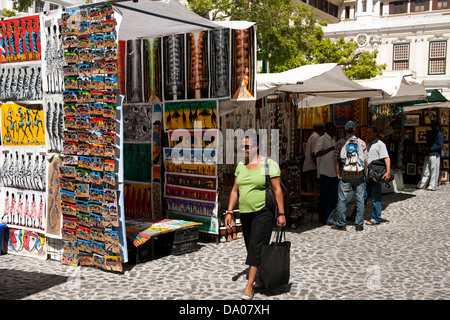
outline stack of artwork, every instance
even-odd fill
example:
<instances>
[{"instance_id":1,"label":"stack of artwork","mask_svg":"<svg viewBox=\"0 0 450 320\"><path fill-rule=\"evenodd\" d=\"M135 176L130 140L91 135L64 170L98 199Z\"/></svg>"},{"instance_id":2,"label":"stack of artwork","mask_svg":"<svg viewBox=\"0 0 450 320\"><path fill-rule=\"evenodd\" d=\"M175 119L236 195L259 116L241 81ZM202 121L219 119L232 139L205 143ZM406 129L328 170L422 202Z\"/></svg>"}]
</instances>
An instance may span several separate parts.
<instances>
[{"instance_id":1,"label":"stack of artwork","mask_svg":"<svg viewBox=\"0 0 450 320\"><path fill-rule=\"evenodd\" d=\"M117 61L116 22L113 5L107 3L95 6L78 7L62 14L62 32L65 64L63 68L64 137L62 150L63 156L60 168L61 207L63 214L62 238L64 242L62 263L71 265L94 266L105 270L122 271L122 261L119 230L120 226L120 207L119 170L120 158L119 153L120 141L118 115L120 104L117 95Z\"/></svg>"},{"instance_id":2,"label":"stack of artwork","mask_svg":"<svg viewBox=\"0 0 450 320\"><path fill-rule=\"evenodd\" d=\"M0 149L0 222L7 224L10 231L8 241L8 253L41 258L46 259L46 248L45 237L52 232L52 226L58 232L60 228L58 217L49 224L47 209L47 190L48 186L47 175L48 167L46 143L46 122L42 102L43 98L40 26L40 15L32 15L27 17L4 19L0 22L0 45L1 49L0 80L0 93L1 109L0 124L2 145Z\"/></svg>"}]
</instances>

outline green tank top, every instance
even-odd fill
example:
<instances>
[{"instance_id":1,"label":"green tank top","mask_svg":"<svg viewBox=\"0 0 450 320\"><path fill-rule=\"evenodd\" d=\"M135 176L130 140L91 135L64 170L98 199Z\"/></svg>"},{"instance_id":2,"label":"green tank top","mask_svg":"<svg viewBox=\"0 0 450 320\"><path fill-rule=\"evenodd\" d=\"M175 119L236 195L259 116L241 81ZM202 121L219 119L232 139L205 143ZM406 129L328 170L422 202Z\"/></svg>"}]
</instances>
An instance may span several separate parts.
<instances>
[{"instance_id":1,"label":"green tank top","mask_svg":"<svg viewBox=\"0 0 450 320\"><path fill-rule=\"evenodd\" d=\"M248 169L241 161L237 166L235 171L236 181L239 193L239 209L241 213L260 211L265 205L265 176L264 163L254 169ZM271 159L268 159L269 176L271 178L280 176L280 169L277 163Z\"/></svg>"}]
</instances>

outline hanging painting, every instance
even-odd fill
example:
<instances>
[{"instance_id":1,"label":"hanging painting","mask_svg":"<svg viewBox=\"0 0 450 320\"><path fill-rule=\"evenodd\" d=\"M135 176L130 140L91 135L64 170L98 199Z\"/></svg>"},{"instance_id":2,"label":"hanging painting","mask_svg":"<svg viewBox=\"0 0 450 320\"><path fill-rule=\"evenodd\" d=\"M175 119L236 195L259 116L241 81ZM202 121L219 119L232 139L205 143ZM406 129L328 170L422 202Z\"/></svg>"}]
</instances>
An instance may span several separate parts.
<instances>
[{"instance_id":1,"label":"hanging painting","mask_svg":"<svg viewBox=\"0 0 450 320\"><path fill-rule=\"evenodd\" d=\"M209 88L209 77L208 54L208 32L203 31L186 34L186 75L187 99L201 99L208 98Z\"/></svg>"},{"instance_id":2,"label":"hanging painting","mask_svg":"<svg viewBox=\"0 0 450 320\"><path fill-rule=\"evenodd\" d=\"M130 142L139 143L150 143L152 138L152 105L130 105L128 104L123 106L123 117L124 137L124 141L128 143Z\"/></svg>"},{"instance_id":3,"label":"hanging painting","mask_svg":"<svg viewBox=\"0 0 450 320\"><path fill-rule=\"evenodd\" d=\"M186 90L185 77L185 41L184 34L178 34L163 37L163 71L164 99L165 101L174 100L181 100L185 99Z\"/></svg>"},{"instance_id":4,"label":"hanging painting","mask_svg":"<svg viewBox=\"0 0 450 320\"><path fill-rule=\"evenodd\" d=\"M230 97L230 87L229 89L230 81L230 29L216 29L209 32L210 34L210 57L211 55L210 64L210 97L215 98Z\"/></svg>"},{"instance_id":5,"label":"hanging painting","mask_svg":"<svg viewBox=\"0 0 450 320\"><path fill-rule=\"evenodd\" d=\"M42 105L33 105L29 104L25 105L13 104L5 104L1 105L1 122L2 144L6 146L41 146L45 145L45 136L44 111Z\"/></svg>"},{"instance_id":6,"label":"hanging painting","mask_svg":"<svg viewBox=\"0 0 450 320\"><path fill-rule=\"evenodd\" d=\"M142 39L133 39L127 41L126 48L126 68L125 66L126 74L126 103L136 103L143 102L143 91L142 56Z\"/></svg>"},{"instance_id":7,"label":"hanging painting","mask_svg":"<svg viewBox=\"0 0 450 320\"><path fill-rule=\"evenodd\" d=\"M61 30L61 11L57 10L41 15L41 25L43 26L42 35L42 61L43 75L44 75L42 83L44 93L53 94L63 92L63 81L64 51Z\"/></svg>"},{"instance_id":8,"label":"hanging painting","mask_svg":"<svg viewBox=\"0 0 450 320\"><path fill-rule=\"evenodd\" d=\"M2 46L0 63L6 63L27 61L40 60L41 58L40 20L38 15L26 16L28 17L5 19L0 22L0 48Z\"/></svg>"},{"instance_id":9,"label":"hanging painting","mask_svg":"<svg viewBox=\"0 0 450 320\"><path fill-rule=\"evenodd\" d=\"M218 104L218 100L201 100L197 101L190 101L168 102L164 103L164 130L167 131L179 129L184 129L188 130L195 129L202 129L219 128ZM196 122L202 127L196 127Z\"/></svg>"},{"instance_id":10,"label":"hanging painting","mask_svg":"<svg viewBox=\"0 0 450 320\"><path fill-rule=\"evenodd\" d=\"M144 102L158 101L162 100L162 76L161 63L162 55L161 38L154 38L150 39L143 39L143 62L144 84Z\"/></svg>"},{"instance_id":11,"label":"hanging painting","mask_svg":"<svg viewBox=\"0 0 450 320\"><path fill-rule=\"evenodd\" d=\"M256 59L255 46L255 29L251 27L247 29L237 30L235 29L231 30L232 39L231 40L232 45L231 48L231 94L233 100L255 100L256 95L255 64Z\"/></svg>"}]
</instances>

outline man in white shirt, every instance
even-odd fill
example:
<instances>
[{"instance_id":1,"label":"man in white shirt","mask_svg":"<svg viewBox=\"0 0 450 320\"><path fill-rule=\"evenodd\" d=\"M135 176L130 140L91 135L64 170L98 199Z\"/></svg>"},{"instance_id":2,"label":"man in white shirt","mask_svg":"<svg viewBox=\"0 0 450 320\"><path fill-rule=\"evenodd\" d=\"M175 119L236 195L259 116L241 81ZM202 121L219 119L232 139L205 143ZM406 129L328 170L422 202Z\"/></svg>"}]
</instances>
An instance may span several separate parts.
<instances>
[{"instance_id":1,"label":"man in white shirt","mask_svg":"<svg viewBox=\"0 0 450 320\"><path fill-rule=\"evenodd\" d=\"M315 154L317 161L317 172L320 179L320 193L319 216L319 220L324 224L333 225L333 221L332 217L337 203L338 195L338 185L339 181L337 177L334 165L333 152L335 148L336 142L335 138L337 131L335 124L329 121L325 126L325 133L317 141L315 150Z\"/></svg>"},{"instance_id":2,"label":"man in white shirt","mask_svg":"<svg viewBox=\"0 0 450 320\"><path fill-rule=\"evenodd\" d=\"M315 150L317 141L323 133L324 129L324 123L313 123L313 129L314 131L308 140L305 152L305 159L303 167L303 172L306 179L306 192L319 192L319 185L317 175L317 168Z\"/></svg>"},{"instance_id":3,"label":"man in white shirt","mask_svg":"<svg viewBox=\"0 0 450 320\"><path fill-rule=\"evenodd\" d=\"M386 168L386 172L384 176L383 175L383 180L389 180L390 176L390 159L385 143L378 139L378 128L375 126L368 127L366 135L367 135L368 143L367 147L368 149L368 164L376 160L383 160L385 164ZM381 219L382 202L382 184L380 183L376 184L371 181L366 181L365 204L368 197L372 196L372 201L373 205L372 216L371 220L367 221L366 224L370 225L374 225L379 224Z\"/></svg>"}]
</instances>

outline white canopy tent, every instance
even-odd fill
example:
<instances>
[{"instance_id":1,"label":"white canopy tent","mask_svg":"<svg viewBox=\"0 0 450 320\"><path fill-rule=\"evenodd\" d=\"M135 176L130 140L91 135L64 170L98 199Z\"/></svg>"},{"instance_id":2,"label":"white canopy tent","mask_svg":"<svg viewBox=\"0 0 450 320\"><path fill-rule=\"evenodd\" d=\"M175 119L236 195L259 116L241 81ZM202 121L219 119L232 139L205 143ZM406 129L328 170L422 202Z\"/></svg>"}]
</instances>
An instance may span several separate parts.
<instances>
[{"instance_id":1,"label":"white canopy tent","mask_svg":"<svg viewBox=\"0 0 450 320\"><path fill-rule=\"evenodd\" d=\"M376 88L371 88L363 86L349 79L341 67L335 63L327 63L323 64L307 65L276 74L271 73L259 74L256 75L257 85L257 98L261 98L270 94L276 91L292 92L307 96L340 99L354 99L381 95L381 90Z\"/></svg>"},{"instance_id":2,"label":"white canopy tent","mask_svg":"<svg viewBox=\"0 0 450 320\"><path fill-rule=\"evenodd\" d=\"M425 100L427 96L427 92L422 82L418 82L410 75L406 75L402 72L388 72L380 76L366 80L357 80L356 82L366 87L381 89L384 93L384 95L371 97L369 103L371 105L375 105L396 103L419 100Z\"/></svg>"},{"instance_id":3,"label":"white canopy tent","mask_svg":"<svg viewBox=\"0 0 450 320\"><path fill-rule=\"evenodd\" d=\"M255 23L244 21L226 21L220 22L208 20L191 11L176 0L140 0L136 2L128 1L115 2L114 6L121 12L123 17L119 33L119 40L125 40L134 39L139 37L146 38L158 37L173 34L177 34L219 28L244 29L251 27Z\"/></svg>"}]
</instances>

